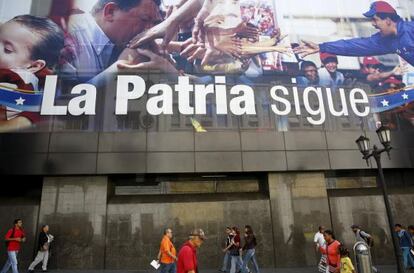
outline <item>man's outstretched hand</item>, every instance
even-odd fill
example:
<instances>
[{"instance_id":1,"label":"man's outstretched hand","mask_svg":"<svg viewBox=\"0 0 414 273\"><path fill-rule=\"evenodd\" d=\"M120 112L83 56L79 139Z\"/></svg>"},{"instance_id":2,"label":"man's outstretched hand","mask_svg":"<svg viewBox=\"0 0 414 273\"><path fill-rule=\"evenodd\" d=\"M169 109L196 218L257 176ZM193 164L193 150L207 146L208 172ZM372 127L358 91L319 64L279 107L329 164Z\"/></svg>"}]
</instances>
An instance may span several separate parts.
<instances>
[{"instance_id":1,"label":"man's outstretched hand","mask_svg":"<svg viewBox=\"0 0 414 273\"><path fill-rule=\"evenodd\" d=\"M302 58L319 52L320 50L319 45L313 42L307 41L302 41L301 45L293 49L293 52L300 55Z\"/></svg>"}]
</instances>

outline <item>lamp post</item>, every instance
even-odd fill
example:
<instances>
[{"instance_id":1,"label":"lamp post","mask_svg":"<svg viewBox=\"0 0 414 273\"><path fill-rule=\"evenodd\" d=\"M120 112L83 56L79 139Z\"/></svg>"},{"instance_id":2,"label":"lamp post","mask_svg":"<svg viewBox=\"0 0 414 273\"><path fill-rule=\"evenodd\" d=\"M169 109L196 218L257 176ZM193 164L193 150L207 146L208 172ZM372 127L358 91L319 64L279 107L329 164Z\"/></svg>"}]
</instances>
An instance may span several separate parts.
<instances>
[{"instance_id":1,"label":"lamp post","mask_svg":"<svg viewBox=\"0 0 414 273\"><path fill-rule=\"evenodd\" d=\"M370 150L370 143L369 139L364 136L360 136L356 141L359 149L367 163L369 165L368 159L372 157L375 159L377 165L379 182L382 192L384 200L390 231L391 233L398 273L404 273L404 267L402 263L402 256L401 251L399 245L399 241L394 230L395 225L389 201L387 188L381 163L381 155L384 151L388 154L388 158L390 158L391 142L391 136L390 129L382 125L376 132L379 139L384 148L380 149L375 145L374 145L372 150Z\"/></svg>"}]
</instances>

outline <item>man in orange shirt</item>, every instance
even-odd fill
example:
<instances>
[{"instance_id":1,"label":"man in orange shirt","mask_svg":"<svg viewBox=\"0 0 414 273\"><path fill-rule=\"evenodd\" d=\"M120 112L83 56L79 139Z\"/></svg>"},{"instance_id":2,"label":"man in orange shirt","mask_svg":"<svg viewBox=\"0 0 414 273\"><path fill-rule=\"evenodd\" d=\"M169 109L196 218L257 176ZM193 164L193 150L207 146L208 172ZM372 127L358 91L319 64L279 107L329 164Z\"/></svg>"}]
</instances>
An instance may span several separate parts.
<instances>
[{"instance_id":1,"label":"man in orange shirt","mask_svg":"<svg viewBox=\"0 0 414 273\"><path fill-rule=\"evenodd\" d=\"M176 250L171 240L173 236L173 234L172 229L168 228L166 229L165 229L163 238L160 245L160 250L158 256L161 265L161 269L160 273L176 273L176 266L175 262L177 261Z\"/></svg>"}]
</instances>

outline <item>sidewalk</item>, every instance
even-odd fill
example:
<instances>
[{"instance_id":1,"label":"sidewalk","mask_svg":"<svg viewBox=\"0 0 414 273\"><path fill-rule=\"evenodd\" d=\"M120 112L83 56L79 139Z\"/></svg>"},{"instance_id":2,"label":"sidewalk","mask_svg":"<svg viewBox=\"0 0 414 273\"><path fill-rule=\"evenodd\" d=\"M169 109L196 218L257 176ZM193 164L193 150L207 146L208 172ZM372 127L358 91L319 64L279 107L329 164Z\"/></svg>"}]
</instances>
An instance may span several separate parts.
<instances>
[{"instance_id":1,"label":"sidewalk","mask_svg":"<svg viewBox=\"0 0 414 273\"><path fill-rule=\"evenodd\" d=\"M122 270L50 270L49 273L102 273L100 272L107 273L155 273L156 271L149 269L148 271L144 271ZM261 269L261 273L312 273L318 273L317 268L311 267L307 268L288 268L266 269ZM380 273L396 273L396 267L392 266L378 266L378 267ZM200 273L219 273L218 271L214 270L200 270ZM21 273L25 273L23 270ZM37 271L40 272L42 271Z\"/></svg>"}]
</instances>

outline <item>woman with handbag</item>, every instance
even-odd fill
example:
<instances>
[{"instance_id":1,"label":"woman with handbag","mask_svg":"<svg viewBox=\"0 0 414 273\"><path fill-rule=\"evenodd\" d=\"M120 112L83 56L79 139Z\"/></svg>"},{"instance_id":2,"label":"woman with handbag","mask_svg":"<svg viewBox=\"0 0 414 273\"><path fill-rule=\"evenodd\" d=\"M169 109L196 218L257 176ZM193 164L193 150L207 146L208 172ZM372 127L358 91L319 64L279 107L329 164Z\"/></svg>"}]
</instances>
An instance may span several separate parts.
<instances>
[{"instance_id":1,"label":"woman with handbag","mask_svg":"<svg viewBox=\"0 0 414 273\"><path fill-rule=\"evenodd\" d=\"M325 245L320 247L320 250L322 254L326 255L326 273L339 273L340 271L340 251L339 251L341 244L339 241L335 240L335 236L331 230L325 230L324 233L324 238L326 242L326 244Z\"/></svg>"},{"instance_id":2,"label":"woman with handbag","mask_svg":"<svg viewBox=\"0 0 414 273\"><path fill-rule=\"evenodd\" d=\"M49 226L47 225L42 225L42 230L39 235L38 244L38 251L37 255L35 259L30 265L28 271L29 273L34 272L35 267L41 262L42 262L42 270L43 272L47 272L47 265L49 257L49 255L50 245L54 238L50 233L49 235Z\"/></svg>"}]
</instances>

